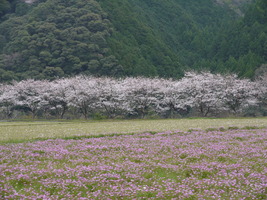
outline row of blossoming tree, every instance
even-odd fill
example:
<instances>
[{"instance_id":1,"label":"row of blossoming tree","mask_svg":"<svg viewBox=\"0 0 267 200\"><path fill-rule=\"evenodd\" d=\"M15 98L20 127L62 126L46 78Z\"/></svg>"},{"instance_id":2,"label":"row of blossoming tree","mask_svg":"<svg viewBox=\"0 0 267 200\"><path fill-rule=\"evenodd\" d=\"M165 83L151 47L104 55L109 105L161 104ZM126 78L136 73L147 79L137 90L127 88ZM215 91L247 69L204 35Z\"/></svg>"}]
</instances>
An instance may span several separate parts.
<instances>
[{"instance_id":1,"label":"row of blossoming tree","mask_svg":"<svg viewBox=\"0 0 267 200\"><path fill-rule=\"evenodd\" d=\"M61 79L53 81L39 80L27 80L0 85L0 109L2 118L8 118L15 117L15 113L23 113L27 114L31 113L31 117L54 118L63 118L67 116L88 118L96 115L111 118L118 117L123 118L136 117L143 118L149 115L164 117L188 116L189 113L199 116L219 116L223 113L241 114L247 107L255 107L266 104L267 92L266 76L255 81L251 81L247 79L240 79L233 75L212 74L208 72L197 73L193 72L188 72L181 80L171 80L156 78L124 78L126 79L101 78L82 76Z\"/></svg>"}]
</instances>

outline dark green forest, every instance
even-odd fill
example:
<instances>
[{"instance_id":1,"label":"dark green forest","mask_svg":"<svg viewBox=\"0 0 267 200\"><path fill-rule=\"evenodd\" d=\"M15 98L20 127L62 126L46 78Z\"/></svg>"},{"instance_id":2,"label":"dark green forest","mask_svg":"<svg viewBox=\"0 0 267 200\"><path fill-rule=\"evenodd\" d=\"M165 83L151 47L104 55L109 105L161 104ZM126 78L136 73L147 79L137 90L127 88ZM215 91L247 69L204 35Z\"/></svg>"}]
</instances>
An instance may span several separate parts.
<instances>
[{"instance_id":1,"label":"dark green forest","mask_svg":"<svg viewBox=\"0 0 267 200\"><path fill-rule=\"evenodd\" d=\"M267 63L267 0L244 1L237 5L221 0L127 0L37 0L33 1L11 0L0 0L0 82L30 78L41 79L54 79L58 77L70 76L83 73L87 75L120 77L125 76L169 77L178 78L182 77L184 71L193 70L208 70L212 72L229 73L235 73L242 77L253 78L257 69Z\"/></svg>"}]
</instances>

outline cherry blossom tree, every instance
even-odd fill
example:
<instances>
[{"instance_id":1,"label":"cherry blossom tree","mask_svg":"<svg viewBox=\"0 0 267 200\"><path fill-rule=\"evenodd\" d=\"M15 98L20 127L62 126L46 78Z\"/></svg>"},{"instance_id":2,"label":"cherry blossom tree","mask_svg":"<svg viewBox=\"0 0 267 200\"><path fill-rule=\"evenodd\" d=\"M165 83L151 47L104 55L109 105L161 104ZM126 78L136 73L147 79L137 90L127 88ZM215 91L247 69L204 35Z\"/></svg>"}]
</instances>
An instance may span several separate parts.
<instances>
[{"instance_id":1,"label":"cherry blossom tree","mask_svg":"<svg viewBox=\"0 0 267 200\"><path fill-rule=\"evenodd\" d=\"M160 86L158 89L158 93L156 111L161 115L165 117L173 118L176 114L183 113L181 112L187 110L185 103L184 105L185 97L183 91L184 91L183 87L185 87L180 83L182 82L172 80L160 79Z\"/></svg>"},{"instance_id":2,"label":"cherry blossom tree","mask_svg":"<svg viewBox=\"0 0 267 200\"><path fill-rule=\"evenodd\" d=\"M46 81L36 81L32 79L28 79L30 80L25 80L15 83L14 84L14 88L15 92L14 96L16 106L20 106L26 108L28 111L32 113L32 117L35 118L38 111L43 109L48 103L45 99L44 97L45 91L47 90L46 86L50 84Z\"/></svg>"},{"instance_id":3,"label":"cherry blossom tree","mask_svg":"<svg viewBox=\"0 0 267 200\"><path fill-rule=\"evenodd\" d=\"M55 112L57 116L58 117L62 119L68 108L68 104L67 93L69 87L71 87L71 81L69 81L73 79L64 78L66 79L61 79L51 82L47 85L47 90L45 91L44 98L48 103L48 109Z\"/></svg>"},{"instance_id":4,"label":"cherry blossom tree","mask_svg":"<svg viewBox=\"0 0 267 200\"><path fill-rule=\"evenodd\" d=\"M157 102L160 96L159 92L160 84L161 84L160 79L156 79L142 78L138 77L140 78L126 78L123 82L122 84L127 88L127 95L126 93L127 99L125 99L129 102L130 106L131 107L134 114L136 114L142 118L143 118L148 114L150 110L154 110L155 106L159 104Z\"/></svg>"},{"instance_id":5,"label":"cherry blossom tree","mask_svg":"<svg viewBox=\"0 0 267 200\"><path fill-rule=\"evenodd\" d=\"M257 88L259 93L258 98L261 103L264 107L267 107L267 72L264 73L260 76L257 78L256 83L256 88Z\"/></svg>"},{"instance_id":6,"label":"cherry blossom tree","mask_svg":"<svg viewBox=\"0 0 267 200\"><path fill-rule=\"evenodd\" d=\"M12 85L2 84L0 87L0 104L1 110L4 115L5 118L10 118L12 116L13 110L14 105L16 104L15 99L15 93L14 86Z\"/></svg>"},{"instance_id":7,"label":"cherry blossom tree","mask_svg":"<svg viewBox=\"0 0 267 200\"><path fill-rule=\"evenodd\" d=\"M181 103L180 107L185 107L190 106L188 107L196 108L200 114L204 117L211 113L215 113L224 109L221 99L224 80L223 76L216 74L212 74L209 72L196 73L194 72L187 72L178 85L183 86L181 92L180 92L183 97Z\"/></svg>"},{"instance_id":8,"label":"cherry blossom tree","mask_svg":"<svg viewBox=\"0 0 267 200\"><path fill-rule=\"evenodd\" d=\"M225 87L222 91L223 93L221 98L225 107L231 112L235 114L237 114L243 111L243 109L250 106L257 105L258 102L257 97L259 93L259 91L256 86L256 84L251 81L247 79L238 79L236 75L227 75L229 76L225 76L224 83L225 83Z\"/></svg>"},{"instance_id":9,"label":"cherry blossom tree","mask_svg":"<svg viewBox=\"0 0 267 200\"><path fill-rule=\"evenodd\" d=\"M101 82L100 93L100 110L104 110L104 114L106 114L109 118L113 118L119 115L124 115L124 116L131 112L132 110L125 94L127 94L128 88L127 86L123 84L123 81L110 78L103 78L99 81Z\"/></svg>"},{"instance_id":10,"label":"cherry blossom tree","mask_svg":"<svg viewBox=\"0 0 267 200\"><path fill-rule=\"evenodd\" d=\"M85 119L87 119L89 114L95 112L97 107L99 107L101 90L100 91L101 84L100 80L96 78L92 77L78 76L77 77L71 78L69 79L70 83L66 93L67 95L68 105L72 106L79 109Z\"/></svg>"},{"instance_id":11,"label":"cherry blossom tree","mask_svg":"<svg viewBox=\"0 0 267 200\"><path fill-rule=\"evenodd\" d=\"M9 85L5 84L0 85L0 107L6 118L10 117L14 108L21 108L32 113L33 119L38 112L43 114L50 113L54 114L59 118L63 118L67 111L79 110L83 117L87 119L90 114L98 113L102 113L110 118L121 116L126 117L130 115L143 118L147 115L151 113L166 117L174 117L188 113L189 109L197 110L200 115L204 117L211 115L217 116L221 111L229 111L235 114L242 112L247 107L257 105L260 100L262 106L267 100L267 76L262 76L254 82L247 79L240 79L235 75L223 75L206 72L197 73L193 72L187 72L182 80L170 80L155 78L133 78L117 79L105 77L99 78L84 76L79 76L61 79L50 82L31 79L13 83Z\"/></svg>"}]
</instances>

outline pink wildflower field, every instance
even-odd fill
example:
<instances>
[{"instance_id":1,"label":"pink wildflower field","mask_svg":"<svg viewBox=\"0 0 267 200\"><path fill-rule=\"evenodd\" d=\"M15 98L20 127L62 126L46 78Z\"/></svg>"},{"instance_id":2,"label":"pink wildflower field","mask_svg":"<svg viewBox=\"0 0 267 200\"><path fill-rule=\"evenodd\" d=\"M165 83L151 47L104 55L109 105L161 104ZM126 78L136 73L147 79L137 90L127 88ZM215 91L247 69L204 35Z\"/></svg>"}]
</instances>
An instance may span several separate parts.
<instances>
[{"instance_id":1,"label":"pink wildflower field","mask_svg":"<svg viewBox=\"0 0 267 200\"><path fill-rule=\"evenodd\" d=\"M177 131L173 132L151 133L111 136L95 138L57 139L15 144L5 144L0 146L0 199L52 199L148 199L176 199L195 200L221 199L252 200L267 199L267 129L236 129L232 130L216 129L210 129L209 131L193 130L187 132Z\"/></svg>"}]
</instances>

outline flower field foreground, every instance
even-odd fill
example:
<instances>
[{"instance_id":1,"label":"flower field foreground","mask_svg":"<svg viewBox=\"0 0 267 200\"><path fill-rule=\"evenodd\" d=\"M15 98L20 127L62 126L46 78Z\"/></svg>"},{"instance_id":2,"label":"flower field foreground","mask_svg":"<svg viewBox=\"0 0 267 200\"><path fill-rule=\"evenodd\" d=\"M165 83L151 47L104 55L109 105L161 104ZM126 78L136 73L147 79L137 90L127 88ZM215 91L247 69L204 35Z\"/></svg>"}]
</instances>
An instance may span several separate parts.
<instances>
[{"instance_id":1,"label":"flower field foreground","mask_svg":"<svg viewBox=\"0 0 267 200\"><path fill-rule=\"evenodd\" d=\"M188 132L166 132L154 134L150 133L75 140L67 140L59 139L17 144L0 145L0 199L185 199L189 200L198 199L234 199L238 200L245 199L267 199L267 129L237 130L221 130L204 131L196 130Z\"/></svg>"}]
</instances>

